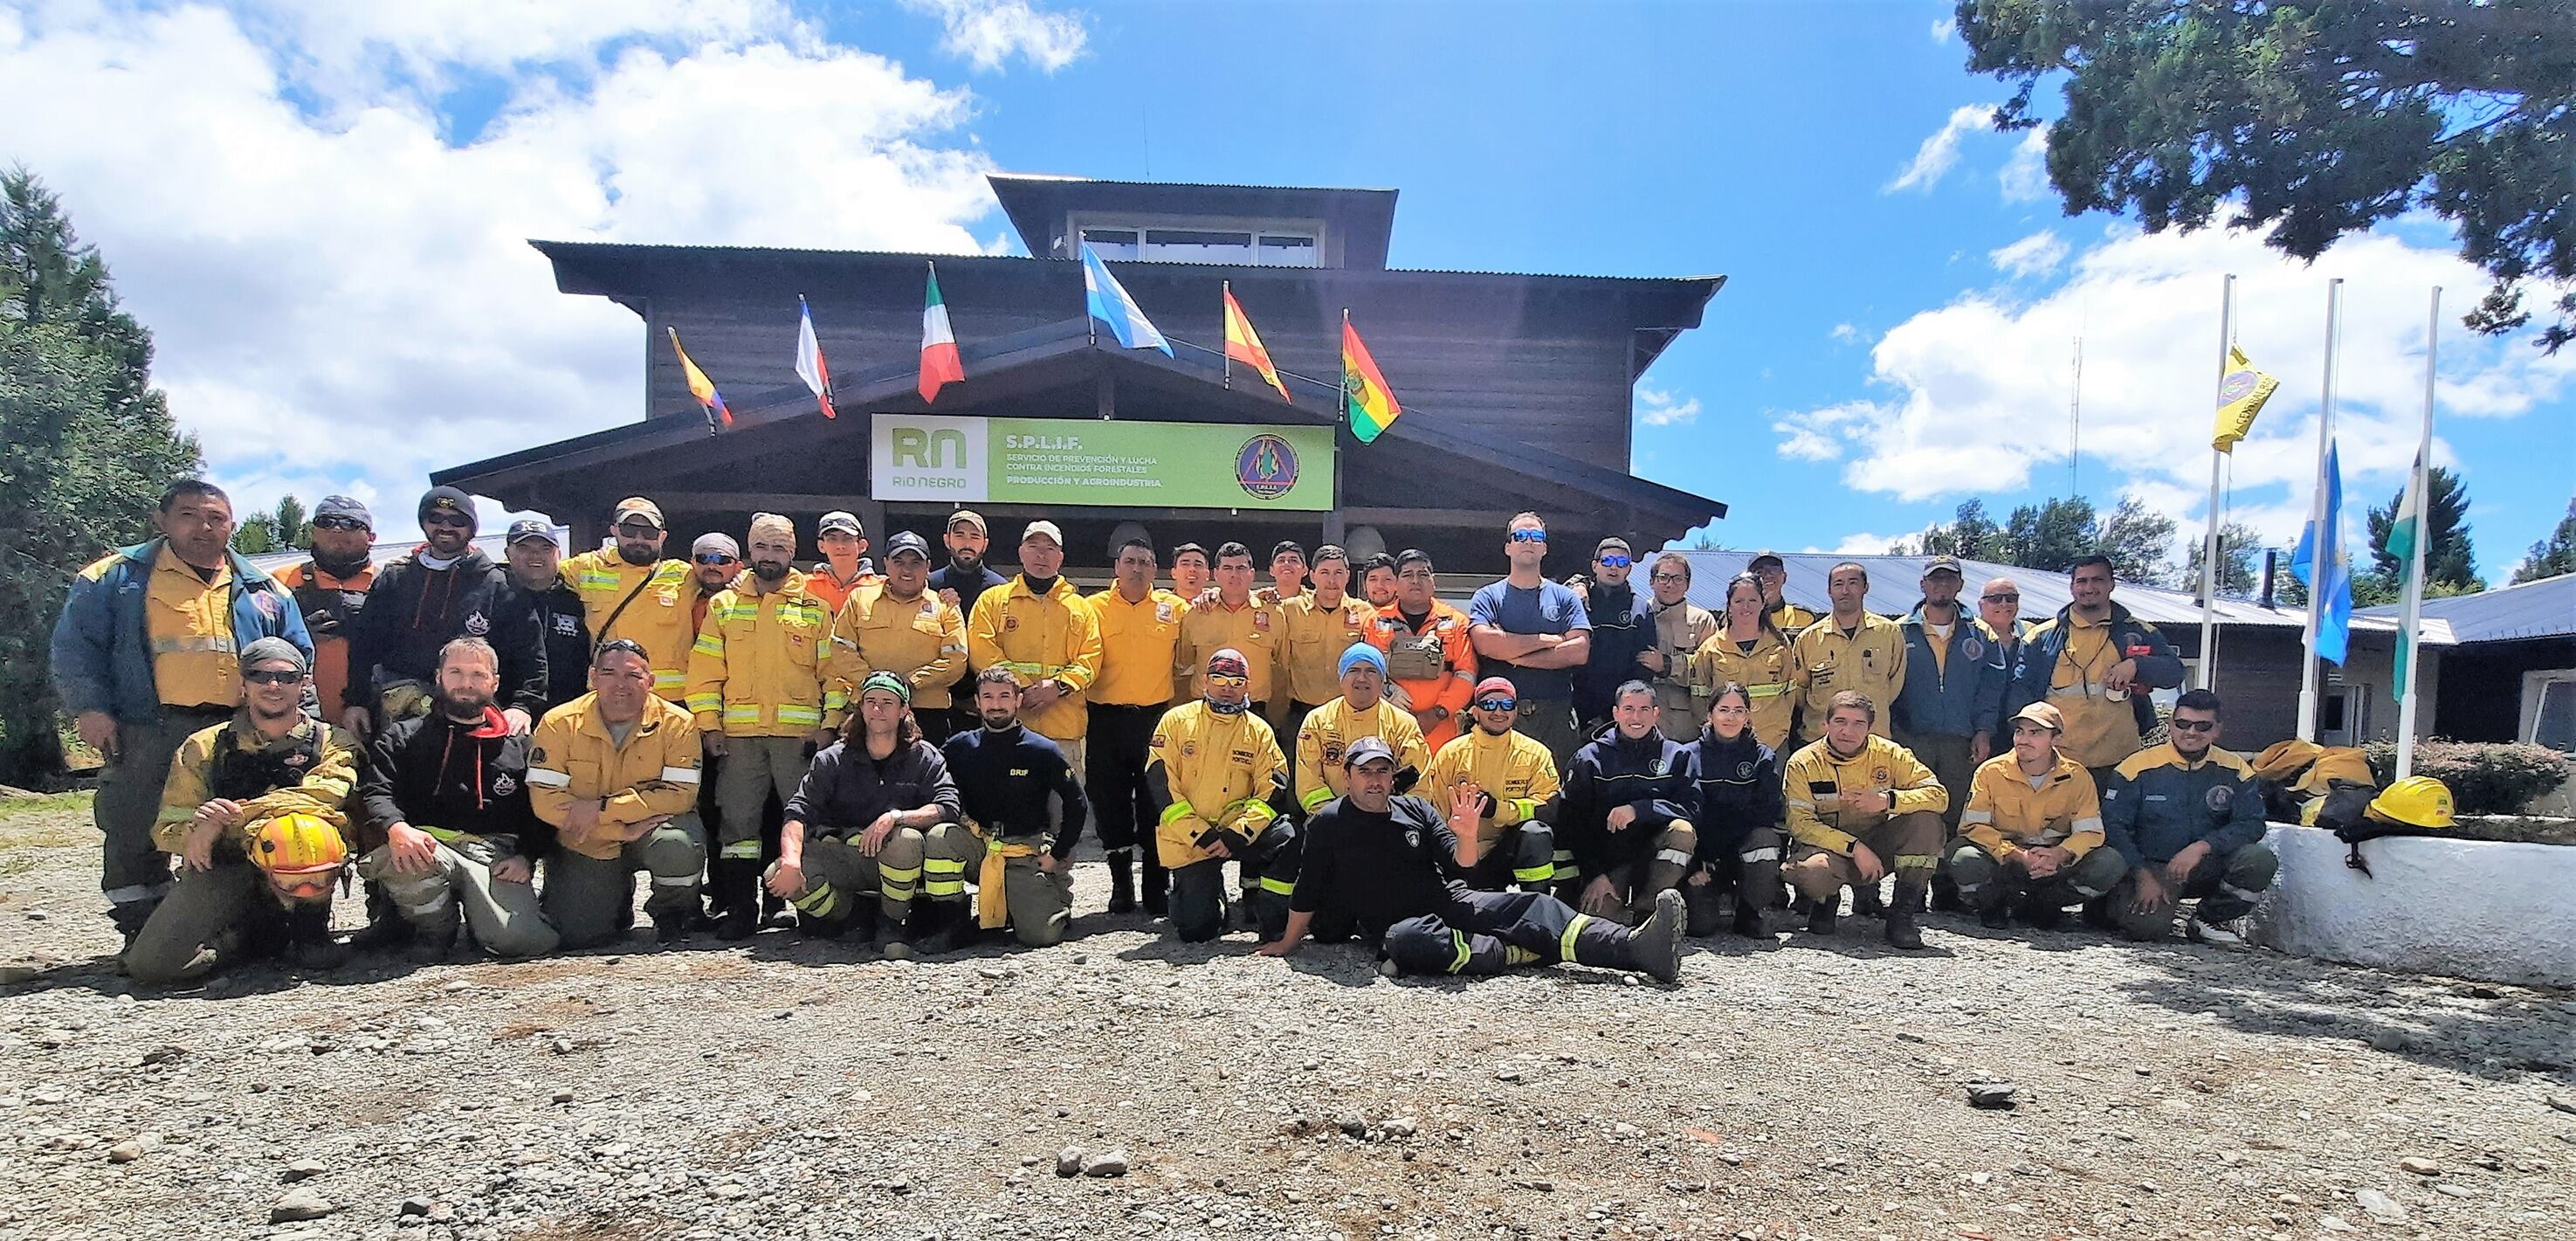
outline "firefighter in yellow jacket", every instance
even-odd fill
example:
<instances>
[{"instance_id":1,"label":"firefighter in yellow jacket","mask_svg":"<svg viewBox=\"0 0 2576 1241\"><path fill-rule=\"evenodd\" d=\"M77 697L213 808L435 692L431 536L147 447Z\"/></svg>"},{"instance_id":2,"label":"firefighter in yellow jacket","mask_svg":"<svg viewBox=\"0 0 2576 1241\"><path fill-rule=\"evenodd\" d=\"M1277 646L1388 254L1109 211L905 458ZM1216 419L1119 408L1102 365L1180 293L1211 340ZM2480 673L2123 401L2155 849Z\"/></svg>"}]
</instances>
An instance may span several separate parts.
<instances>
[{"instance_id":1,"label":"firefighter in yellow jacket","mask_svg":"<svg viewBox=\"0 0 2576 1241\"><path fill-rule=\"evenodd\" d=\"M1082 739L1087 731L1087 692L1099 675L1102 656L1098 624L1073 584L1061 575L1065 557L1060 529L1051 521L1030 522L1020 544L1021 573L1005 586L987 590L976 600L966 623L970 668L1005 667L1018 677L1022 687L1021 718L1024 726L1060 744L1079 781L1084 775Z\"/></svg>"},{"instance_id":2,"label":"firefighter in yellow jacket","mask_svg":"<svg viewBox=\"0 0 2576 1241\"><path fill-rule=\"evenodd\" d=\"M1786 637L1763 606L1760 583L1749 573L1732 579L1727 588L1725 609L1717 618L1716 628L1691 659L1690 676L1696 701L1711 702L1729 682L1743 687L1751 707L1750 727L1758 743L1777 751L1784 751L1792 732L1797 704L1795 666Z\"/></svg>"},{"instance_id":3,"label":"firefighter in yellow jacket","mask_svg":"<svg viewBox=\"0 0 2576 1241\"><path fill-rule=\"evenodd\" d=\"M1813 903L1808 930L1821 934L1833 934L1844 887L1871 891L1890 870L1897 876L1894 900L1885 907L1885 938L1891 945L1914 950L1924 946L1916 921L1918 907L1937 866L1945 828L1941 815L1950 797L1930 769L1894 741L1872 734L1880 713L1868 696L1849 690L1836 693L1827 704L1823 738L1800 749L1785 767L1784 782L1787 827L1794 843L1782 876Z\"/></svg>"},{"instance_id":4,"label":"firefighter in yellow jacket","mask_svg":"<svg viewBox=\"0 0 2576 1241\"><path fill-rule=\"evenodd\" d=\"M736 942L757 933L760 920L759 883L764 864L761 830L765 803L773 791L781 804L793 797L814 752L835 740L847 709L847 685L830 675L834 617L830 605L793 566L798 535L784 516L762 513L751 518L746 541L749 571L713 596L690 657L687 705L708 758L718 760L714 793L721 839L709 863L709 883L719 915L718 938Z\"/></svg>"},{"instance_id":5,"label":"firefighter in yellow jacket","mask_svg":"<svg viewBox=\"0 0 2576 1241\"><path fill-rule=\"evenodd\" d=\"M1801 701L1799 737L1809 740L1821 736L1830 702L1837 694L1848 691L1865 695L1874 705L1879 718L1872 731L1880 737L1891 737L1889 714L1906 678L1906 646L1901 625L1867 612L1863 606L1870 582L1865 567L1849 561L1835 565L1829 576L1828 592L1833 604L1833 612L1802 629L1791 643L1791 656Z\"/></svg>"},{"instance_id":6,"label":"firefighter in yellow jacket","mask_svg":"<svg viewBox=\"0 0 2576 1241\"><path fill-rule=\"evenodd\" d=\"M1470 729L1440 748L1421 780L1418 793L1436 805L1445 805L1460 785L1474 785L1486 806L1478 825L1480 864L1466 877L1471 887L1497 891L1516 881L1527 891L1546 891L1579 877L1570 854L1558 846L1551 824L1561 792L1559 772L1545 745L1515 730L1519 706L1513 682L1497 675L1475 685L1469 704Z\"/></svg>"},{"instance_id":7,"label":"firefighter in yellow jacket","mask_svg":"<svg viewBox=\"0 0 2576 1241\"><path fill-rule=\"evenodd\" d=\"M1313 590L1287 597L1278 605L1283 636L1280 646L1284 695L1288 700L1279 734L1285 737L1297 736L1307 714L1340 695L1341 657L1353 643L1362 643L1375 625L1377 611L1362 598L1346 594L1352 572L1345 549L1328 544L1317 549L1310 570ZM1325 766L1338 777L1341 765L1336 761Z\"/></svg>"},{"instance_id":8,"label":"firefighter in yellow jacket","mask_svg":"<svg viewBox=\"0 0 2576 1241\"><path fill-rule=\"evenodd\" d=\"M1308 712L1295 739L1294 772L1300 810L1309 815L1326 802L1346 793L1348 774L1342 760L1350 745L1363 737L1383 738L1396 757L1399 790L1409 788L1431 764L1414 716L1385 700L1386 664L1384 655L1364 640L1347 645L1339 659L1341 695Z\"/></svg>"},{"instance_id":9,"label":"firefighter in yellow jacket","mask_svg":"<svg viewBox=\"0 0 2576 1241\"><path fill-rule=\"evenodd\" d=\"M1976 768L1961 821L1962 838L1947 856L1947 867L1964 903L1978 910L1982 925L1996 930L2008 926L2016 909L2031 926L2047 929L2058 924L2065 908L2105 896L2124 876L2127 869L2118 852L2106 847L2100 799L2089 771L2057 748L2064 724L2058 709L2048 703L2031 703L2012 717L2012 748Z\"/></svg>"},{"instance_id":10,"label":"firefighter in yellow jacket","mask_svg":"<svg viewBox=\"0 0 2576 1241\"><path fill-rule=\"evenodd\" d=\"M965 675L968 661L964 621L959 609L929 590L930 572L926 540L917 533L902 530L887 543L887 572L882 581L857 590L840 610L832 626L832 660L828 673L850 695L874 672L885 671L903 679L910 690L916 724L934 747L942 745L954 731L953 690Z\"/></svg>"},{"instance_id":11,"label":"firefighter in yellow jacket","mask_svg":"<svg viewBox=\"0 0 2576 1241\"><path fill-rule=\"evenodd\" d=\"M1195 701L1205 695L1200 673L1209 657L1220 649L1232 649L1245 658L1249 673L1249 691L1254 712L1274 721L1282 718L1287 704L1281 666L1284 626L1280 604L1253 593L1254 570L1251 550L1239 542L1228 542L1217 548L1212 589L1192 603L1183 619L1174 657L1176 673L1189 679L1181 695Z\"/></svg>"},{"instance_id":12,"label":"firefighter in yellow jacket","mask_svg":"<svg viewBox=\"0 0 2576 1241\"><path fill-rule=\"evenodd\" d=\"M686 561L661 558L667 530L659 507L644 497L628 497L617 504L612 520L615 548L587 552L561 560L558 573L582 600L586 627L596 646L617 638L631 639L648 653L654 694L674 703L684 700L690 651L696 634L695 613L701 590Z\"/></svg>"},{"instance_id":13,"label":"firefighter in yellow jacket","mask_svg":"<svg viewBox=\"0 0 2576 1241\"><path fill-rule=\"evenodd\" d=\"M1212 653L1200 678L1205 697L1165 713L1150 746L1147 780L1160 814L1156 845L1171 880L1170 917L1174 934L1186 943L1214 939L1226 926L1223 863L1237 861L1263 942L1277 940L1284 932L1298 868L1300 842L1293 824L1283 817L1290 804L1287 765L1269 725L1250 711L1250 670L1243 654L1228 648Z\"/></svg>"},{"instance_id":14,"label":"firefighter in yellow jacket","mask_svg":"<svg viewBox=\"0 0 2576 1241\"><path fill-rule=\"evenodd\" d=\"M632 919L633 873L649 871L652 889L645 906L663 943L684 939L699 902L699 876L706 859L705 835L695 808L702 770L700 733L688 712L653 695L654 671L649 655L632 639L617 638L601 643L592 657L591 692L546 713L532 735L527 781L533 812L557 830L558 850L549 860L542 902L566 949L590 946L621 936Z\"/></svg>"}]
</instances>

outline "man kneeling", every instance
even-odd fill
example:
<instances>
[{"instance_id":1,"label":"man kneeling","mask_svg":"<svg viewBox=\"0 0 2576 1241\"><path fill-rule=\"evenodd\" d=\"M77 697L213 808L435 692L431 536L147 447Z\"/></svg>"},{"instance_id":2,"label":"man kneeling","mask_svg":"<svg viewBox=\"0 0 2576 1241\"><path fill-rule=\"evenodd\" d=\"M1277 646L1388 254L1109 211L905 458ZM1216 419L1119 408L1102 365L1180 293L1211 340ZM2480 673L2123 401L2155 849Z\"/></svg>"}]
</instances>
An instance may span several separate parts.
<instances>
[{"instance_id":1,"label":"man kneeling","mask_svg":"<svg viewBox=\"0 0 2576 1241\"><path fill-rule=\"evenodd\" d=\"M1268 956L1287 956L1311 934L1328 941L1359 934L1376 943L1394 973L1491 974L1515 965L1566 961L1606 968L1640 970L1670 983L1678 974L1685 907L1679 894L1667 887L1655 897L1651 916L1637 929L1580 913L1550 895L1537 892L1495 893L1470 890L1462 880L1476 866L1483 793L1470 783L1455 789L1447 821L1423 798L1394 796L1396 757L1381 738L1363 738L1343 755L1350 791L1320 807L1308 823L1308 837L1283 936L1258 950Z\"/></svg>"},{"instance_id":2,"label":"man kneeling","mask_svg":"<svg viewBox=\"0 0 2576 1241\"><path fill-rule=\"evenodd\" d=\"M959 864L978 873L975 932L1008 925L1019 944L1037 948L1061 942L1069 926L1072 904L1071 854L1086 820L1086 800L1058 743L1025 728L1018 717L1022 689L1010 668L987 668L975 679L973 704L982 727L953 735L942 749L962 800L968 833L957 843Z\"/></svg>"},{"instance_id":3,"label":"man kneeling","mask_svg":"<svg viewBox=\"0 0 2576 1241\"><path fill-rule=\"evenodd\" d=\"M2181 696L2168 720L2168 742L2138 752L2119 764L2103 794L2107 841L2130 869L2115 890L2086 907L2088 921L2117 928L2132 940L2160 940L2170 935L2181 898L2198 897L2199 905L2185 932L2193 940L2237 947L2244 941L2236 922L2248 914L2275 877L2279 861L2267 844L2263 800L2250 765L2240 756L2216 747L2220 732L2220 699L2208 690L2195 690Z\"/></svg>"},{"instance_id":4,"label":"man kneeling","mask_svg":"<svg viewBox=\"0 0 2576 1241\"><path fill-rule=\"evenodd\" d=\"M1169 710L1158 725L1148 751L1147 785L1160 814L1156 845L1171 880L1170 915L1173 933L1185 943L1217 938L1225 926L1223 864L1235 860L1261 935L1275 938L1285 925L1287 899L1298 873L1301 833L1282 817L1290 803L1286 761L1268 724L1250 712L1249 666L1241 652L1225 647L1209 657L1203 678L1204 699Z\"/></svg>"},{"instance_id":5,"label":"man kneeling","mask_svg":"<svg viewBox=\"0 0 2576 1241\"><path fill-rule=\"evenodd\" d=\"M1965 838L1948 854L1947 865L1963 902L1978 911L1982 925L1998 930L2009 925L2016 907L2025 921L2043 930L2057 925L2065 907L2098 899L2119 882L2126 869L2116 850L2106 848L2100 802L2088 770L2057 749L2064 723L2056 706L2032 702L2012 718L2012 751L1983 762L1975 771L1961 825Z\"/></svg>"},{"instance_id":6,"label":"man kneeling","mask_svg":"<svg viewBox=\"0 0 2576 1241\"><path fill-rule=\"evenodd\" d=\"M858 708L841 741L820 751L785 807L779 859L768 868L764 882L771 893L796 905L801 934L836 938L857 922L872 929L874 944L887 957L909 956L908 937L936 950L954 946L963 932L939 933L963 918L962 807L943 754L925 740L909 708L909 682L888 672L867 676L858 693ZM954 876L933 888L923 878L934 835L941 839L942 873ZM915 891L931 898L913 913ZM860 898L876 895L874 908Z\"/></svg>"}]
</instances>

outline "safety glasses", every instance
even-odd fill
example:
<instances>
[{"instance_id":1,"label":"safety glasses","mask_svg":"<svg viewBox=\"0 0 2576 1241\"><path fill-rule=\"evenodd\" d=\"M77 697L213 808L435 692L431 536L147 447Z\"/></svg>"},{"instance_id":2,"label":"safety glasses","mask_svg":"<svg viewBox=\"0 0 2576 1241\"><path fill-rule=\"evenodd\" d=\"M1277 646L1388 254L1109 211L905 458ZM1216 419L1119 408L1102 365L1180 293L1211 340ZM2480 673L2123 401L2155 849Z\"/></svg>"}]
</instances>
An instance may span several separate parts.
<instances>
[{"instance_id":1,"label":"safety glasses","mask_svg":"<svg viewBox=\"0 0 2576 1241\"><path fill-rule=\"evenodd\" d=\"M1490 697L1476 700L1472 705L1477 711L1508 712L1516 710L1518 700L1508 697Z\"/></svg>"},{"instance_id":2,"label":"safety glasses","mask_svg":"<svg viewBox=\"0 0 2576 1241\"><path fill-rule=\"evenodd\" d=\"M1514 543L1546 543L1548 537L1545 531L1530 529L1518 529L1510 532L1509 540Z\"/></svg>"},{"instance_id":3,"label":"safety glasses","mask_svg":"<svg viewBox=\"0 0 2576 1241\"><path fill-rule=\"evenodd\" d=\"M297 683L304 679L305 673L291 670L257 670L243 672L242 676L245 681L255 684L275 686Z\"/></svg>"},{"instance_id":4,"label":"safety glasses","mask_svg":"<svg viewBox=\"0 0 2576 1241\"><path fill-rule=\"evenodd\" d=\"M2020 599L2019 593L1991 593L1980 596L1982 602L1995 603L2018 603Z\"/></svg>"},{"instance_id":5,"label":"safety glasses","mask_svg":"<svg viewBox=\"0 0 2576 1241\"><path fill-rule=\"evenodd\" d=\"M1599 559L1600 564L1609 568L1628 568L1634 563L1629 555L1615 554L1602 555Z\"/></svg>"},{"instance_id":6,"label":"safety glasses","mask_svg":"<svg viewBox=\"0 0 2576 1241\"><path fill-rule=\"evenodd\" d=\"M1687 575L1679 572L1667 571L1665 572L1655 572L1650 575L1650 580L1654 582L1686 583L1689 579Z\"/></svg>"},{"instance_id":7,"label":"safety glasses","mask_svg":"<svg viewBox=\"0 0 2576 1241\"><path fill-rule=\"evenodd\" d=\"M718 553L699 554L693 557L694 562L701 565L714 566L733 564L739 562L739 557Z\"/></svg>"},{"instance_id":8,"label":"safety glasses","mask_svg":"<svg viewBox=\"0 0 2576 1241\"><path fill-rule=\"evenodd\" d=\"M422 517L421 524L424 529L435 528L470 529L475 525L472 521L464 517L452 514L438 513Z\"/></svg>"},{"instance_id":9,"label":"safety glasses","mask_svg":"<svg viewBox=\"0 0 2576 1241\"><path fill-rule=\"evenodd\" d=\"M1239 688L1246 687L1250 684L1248 676L1232 674L1209 673L1206 678L1206 682L1209 686Z\"/></svg>"}]
</instances>

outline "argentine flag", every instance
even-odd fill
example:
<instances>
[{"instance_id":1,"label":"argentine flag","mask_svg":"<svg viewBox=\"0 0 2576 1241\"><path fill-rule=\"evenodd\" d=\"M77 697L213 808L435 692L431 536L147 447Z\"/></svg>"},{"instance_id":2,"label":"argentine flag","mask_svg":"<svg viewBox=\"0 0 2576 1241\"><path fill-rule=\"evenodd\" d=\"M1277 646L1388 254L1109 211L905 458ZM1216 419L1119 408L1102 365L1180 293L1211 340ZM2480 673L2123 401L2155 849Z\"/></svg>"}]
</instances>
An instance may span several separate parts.
<instances>
[{"instance_id":1,"label":"argentine flag","mask_svg":"<svg viewBox=\"0 0 2576 1241\"><path fill-rule=\"evenodd\" d=\"M1154 326L1086 242L1080 246L1088 312L1092 318L1103 322L1121 345L1128 348L1156 348L1171 357L1172 351L1164 337Z\"/></svg>"},{"instance_id":2,"label":"argentine flag","mask_svg":"<svg viewBox=\"0 0 2576 1241\"><path fill-rule=\"evenodd\" d=\"M2352 602L2350 554L2342 529L2339 446L2329 444L2322 517L2304 527L2290 565L2293 573L2309 590L2313 599L2321 600L2313 654L2339 666L2346 662Z\"/></svg>"}]
</instances>

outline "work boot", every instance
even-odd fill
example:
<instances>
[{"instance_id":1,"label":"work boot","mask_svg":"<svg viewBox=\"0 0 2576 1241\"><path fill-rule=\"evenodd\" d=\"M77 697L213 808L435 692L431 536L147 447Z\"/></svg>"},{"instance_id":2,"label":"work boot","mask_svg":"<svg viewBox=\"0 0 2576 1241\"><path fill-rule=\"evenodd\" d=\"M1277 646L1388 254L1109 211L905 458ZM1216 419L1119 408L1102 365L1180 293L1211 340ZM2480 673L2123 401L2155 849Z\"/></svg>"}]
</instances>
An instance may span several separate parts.
<instances>
[{"instance_id":1,"label":"work boot","mask_svg":"<svg viewBox=\"0 0 2576 1241\"><path fill-rule=\"evenodd\" d=\"M1142 908L1150 917L1161 918L1168 916L1168 872L1161 862L1155 846L1149 842L1143 849L1139 902Z\"/></svg>"},{"instance_id":2,"label":"work boot","mask_svg":"<svg viewBox=\"0 0 2576 1241\"><path fill-rule=\"evenodd\" d=\"M965 903L941 903L938 926L921 946L925 954L938 955L970 949L976 946L981 937L982 929L980 922Z\"/></svg>"},{"instance_id":3,"label":"work boot","mask_svg":"<svg viewBox=\"0 0 2576 1241\"><path fill-rule=\"evenodd\" d=\"M881 956L887 959L909 960L914 954L907 936L923 918L917 914L900 922L890 919L880 918L871 938L872 945Z\"/></svg>"},{"instance_id":4,"label":"work boot","mask_svg":"<svg viewBox=\"0 0 2576 1241\"><path fill-rule=\"evenodd\" d=\"M309 971L331 971L346 963L352 953L330 935L330 910L327 903L299 903L287 911L287 937L290 959L297 968Z\"/></svg>"},{"instance_id":5,"label":"work boot","mask_svg":"<svg viewBox=\"0 0 2576 1241\"><path fill-rule=\"evenodd\" d=\"M1899 883L1893 899L1885 908L1885 939L1890 945L1901 949L1916 950L1925 947L1917 922L1917 905L1924 892L1920 883Z\"/></svg>"},{"instance_id":6,"label":"work boot","mask_svg":"<svg viewBox=\"0 0 2576 1241\"><path fill-rule=\"evenodd\" d=\"M365 884L368 925L350 937L347 946L360 951L396 951L410 943L417 931L411 922L401 916L390 895L379 882L369 881Z\"/></svg>"},{"instance_id":7,"label":"work boot","mask_svg":"<svg viewBox=\"0 0 2576 1241\"><path fill-rule=\"evenodd\" d=\"M652 919L657 942L665 945L683 943L693 931L694 911L684 911L675 913L655 914Z\"/></svg>"},{"instance_id":8,"label":"work boot","mask_svg":"<svg viewBox=\"0 0 2576 1241\"><path fill-rule=\"evenodd\" d=\"M2011 924L2011 915L2008 903L2002 899L1990 898L1980 902L1977 908L1978 921L1982 927L1992 930L2006 930Z\"/></svg>"},{"instance_id":9,"label":"work boot","mask_svg":"<svg viewBox=\"0 0 2576 1241\"><path fill-rule=\"evenodd\" d=\"M1946 874L1939 874L1933 881L1930 891L1930 910L1940 912L1958 912L1966 907L1955 881Z\"/></svg>"},{"instance_id":10,"label":"work boot","mask_svg":"<svg viewBox=\"0 0 2576 1241\"><path fill-rule=\"evenodd\" d=\"M2028 925L2037 930L2054 930L2063 922L2064 912L2062 908L2041 900L2025 898L2018 905L2014 913Z\"/></svg>"},{"instance_id":11,"label":"work boot","mask_svg":"<svg viewBox=\"0 0 2576 1241\"><path fill-rule=\"evenodd\" d=\"M1109 850L1107 856L1112 886L1112 891L1108 904L1108 913L1125 915L1136 908L1136 894L1132 869L1132 850Z\"/></svg>"},{"instance_id":12,"label":"work boot","mask_svg":"<svg viewBox=\"0 0 2576 1241\"><path fill-rule=\"evenodd\" d=\"M2186 937L2193 942L2233 949L2240 949L2246 946L2246 937L2233 922L2204 921L2196 916L2187 921L2185 928Z\"/></svg>"},{"instance_id":13,"label":"work boot","mask_svg":"<svg viewBox=\"0 0 2576 1241\"><path fill-rule=\"evenodd\" d=\"M1733 914L1732 931L1738 936L1751 939L1766 939L1771 937L1763 907L1747 899L1740 899Z\"/></svg>"},{"instance_id":14,"label":"work boot","mask_svg":"<svg viewBox=\"0 0 2576 1241\"><path fill-rule=\"evenodd\" d=\"M1835 934L1838 917L1838 899L1809 902L1807 914L1807 929L1810 933L1829 936Z\"/></svg>"},{"instance_id":15,"label":"work boot","mask_svg":"<svg viewBox=\"0 0 2576 1241\"><path fill-rule=\"evenodd\" d=\"M404 958L412 963L422 965L443 963L449 960L458 936L460 920L452 903L445 915L428 925L413 924L414 933L403 950Z\"/></svg>"},{"instance_id":16,"label":"work boot","mask_svg":"<svg viewBox=\"0 0 2576 1241\"><path fill-rule=\"evenodd\" d=\"M1678 892L1667 889L1656 896L1651 914L1631 934L1629 943L1636 960L1636 967L1666 983L1674 982L1678 976L1687 913L1684 900Z\"/></svg>"},{"instance_id":17,"label":"work boot","mask_svg":"<svg viewBox=\"0 0 2576 1241\"><path fill-rule=\"evenodd\" d=\"M1853 888L1853 916L1858 917L1880 916L1885 910L1880 891L1876 884Z\"/></svg>"}]
</instances>

